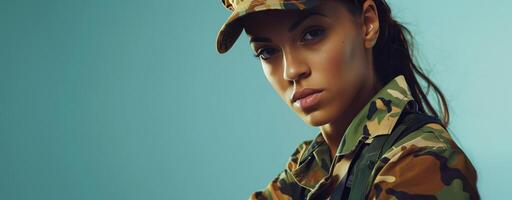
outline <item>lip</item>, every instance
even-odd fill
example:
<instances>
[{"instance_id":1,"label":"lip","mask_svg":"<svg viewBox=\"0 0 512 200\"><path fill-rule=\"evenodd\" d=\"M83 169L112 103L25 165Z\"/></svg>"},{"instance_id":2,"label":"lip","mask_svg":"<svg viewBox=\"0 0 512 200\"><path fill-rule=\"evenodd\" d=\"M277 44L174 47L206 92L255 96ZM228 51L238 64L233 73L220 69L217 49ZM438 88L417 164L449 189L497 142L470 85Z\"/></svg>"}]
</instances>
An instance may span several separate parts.
<instances>
[{"instance_id":1,"label":"lip","mask_svg":"<svg viewBox=\"0 0 512 200\"><path fill-rule=\"evenodd\" d=\"M323 93L319 92L318 93L314 93L303 98L299 99L293 103L294 105L299 107L304 111L308 112L310 111L319 103L321 94Z\"/></svg>"},{"instance_id":2,"label":"lip","mask_svg":"<svg viewBox=\"0 0 512 200\"><path fill-rule=\"evenodd\" d=\"M294 91L293 96L292 94L291 102L292 104L296 102L296 101L307 97L314 94L322 92L324 90L312 88L303 88L302 90L298 91Z\"/></svg>"}]
</instances>

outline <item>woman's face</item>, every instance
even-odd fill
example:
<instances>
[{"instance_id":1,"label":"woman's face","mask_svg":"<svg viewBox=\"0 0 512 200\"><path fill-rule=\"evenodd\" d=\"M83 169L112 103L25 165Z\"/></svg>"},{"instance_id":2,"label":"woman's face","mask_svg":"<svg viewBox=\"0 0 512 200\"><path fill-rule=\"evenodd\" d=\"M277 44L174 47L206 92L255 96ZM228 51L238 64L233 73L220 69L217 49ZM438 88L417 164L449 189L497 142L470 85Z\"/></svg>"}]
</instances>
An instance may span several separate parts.
<instances>
[{"instance_id":1,"label":"woman's face","mask_svg":"<svg viewBox=\"0 0 512 200\"><path fill-rule=\"evenodd\" d=\"M264 74L269 82L285 103L307 123L313 126L320 126L333 121L348 111L364 90L368 90L374 82L370 81L373 75L371 49L375 41L368 41L368 29L359 17L353 15L340 3L333 1L325 1L320 5L307 11L264 11L247 16L241 21L250 39L251 48L260 60ZM293 102L292 96L308 89L313 89L302 94L308 96Z\"/></svg>"}]
</instances>

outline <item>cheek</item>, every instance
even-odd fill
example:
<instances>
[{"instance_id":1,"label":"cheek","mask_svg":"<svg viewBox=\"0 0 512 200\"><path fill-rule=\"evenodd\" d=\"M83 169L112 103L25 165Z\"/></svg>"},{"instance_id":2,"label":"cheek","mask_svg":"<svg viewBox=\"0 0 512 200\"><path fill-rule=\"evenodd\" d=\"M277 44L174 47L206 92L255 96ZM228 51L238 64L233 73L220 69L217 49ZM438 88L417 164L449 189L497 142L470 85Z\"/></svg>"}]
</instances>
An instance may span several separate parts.
<instances>
[{"instance_id":1,"label":"cheek","mask_svg":"<svg viewBox=\"0 0 512 200\"><path fill-rule=\"evenodd\" d=\"M278 95L286 101L287 97L286 96L286 91L288 88L287 81L283 79L282 70L278 67L273 67L262 63L262 69L268 82L269 82Z\"/></svg>"},{"instance_id":2,"label":"cheek","mask_svg":"<svg viewBox=\"0 0 512 200\"><path fill-rule=\"evenodd\" d=\"M356 94L361 82L363 72L362 57L361 58L362 53L358 49L356 40L348 38L335 38L323 47L322 50L318 52L316 57L310 59L315 59L316 62L311 65L317 66L315 72L319 75L318 79L322 81L329 93L328 103L330 112L337 113L343 112Z\"/></svg>"},{"instance_id":3,"label":"cheek","mask_svg":"<svg viewBox=\"0 0 512 200\"><path fill-rule=\"evenodd\" d=\"M316 62L322 62L317 65L322 66L321 73L325 73L322 75L326 78L327 84L332 85L344 86L346 88L351 86L350 84L360 78L364 63L364 51L361 51L360 45L355 38L347 37L339 37L333 39L322 49L320 59Z\"/></svg>"},{"instance_id":4,"label":"cheek","mask_svg":"<svg viewBox=\"0 0 512 200\"><path fill-rule=\"evenodd\" d=\"M354 67L352 63L353 63L353 53L349 46L346 42L341 40L330 42L319 51L314 58L315 62L312 66L317 66L316 72L320 73L327 85L328 86L340 85L340 83L350 77Z\"/></svg>"}]
</instances>

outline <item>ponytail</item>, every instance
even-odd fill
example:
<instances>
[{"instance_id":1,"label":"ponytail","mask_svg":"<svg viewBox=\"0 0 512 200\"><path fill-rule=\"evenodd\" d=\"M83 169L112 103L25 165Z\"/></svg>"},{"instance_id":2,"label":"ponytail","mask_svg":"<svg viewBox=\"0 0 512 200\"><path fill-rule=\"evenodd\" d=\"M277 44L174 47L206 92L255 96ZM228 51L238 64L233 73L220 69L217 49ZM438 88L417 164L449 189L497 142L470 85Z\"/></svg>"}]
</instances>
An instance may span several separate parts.
<instances>
[{"instance_id":1,"label":"ponytail","mask_svg":"<svg viewBox=\"0 0 512 200\"><path fill-rule=\"evenodd\" d=\"M411 90L411 94L418 104L418 108L421 113L430 114L441 119L445 126L448 127L450 117L446 100L444 95L437 85L433 82L415 62L413 59L412 51L413 47L411 42L413 39L411 32L404 26L398 22L392 17L390 8L384 0L374 0L377 8L380 27L379 32L379 36L377 42L373 48L373 61L378 80L382 83L387 83L395 77L403 74ZM362 10L362 3L366 0L351 0L342 2L348 5L349 10L354 14L359 14ZM438 98L438 105L440 105L440 111L436 110L428 98L428 93L432 87ZM418 81L417 76L427 84L427 92L425 92Z\"/></svg>"}]
</instances>

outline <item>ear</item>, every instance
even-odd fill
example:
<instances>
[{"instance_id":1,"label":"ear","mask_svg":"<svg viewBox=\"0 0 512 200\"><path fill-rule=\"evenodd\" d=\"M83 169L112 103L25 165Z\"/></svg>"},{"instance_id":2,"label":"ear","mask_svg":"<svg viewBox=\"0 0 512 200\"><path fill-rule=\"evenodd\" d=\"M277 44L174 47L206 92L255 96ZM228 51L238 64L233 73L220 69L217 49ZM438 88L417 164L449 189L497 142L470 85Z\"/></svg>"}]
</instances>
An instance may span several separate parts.
<instances>
[{"instance_id":1,"label":"ear","mask_svg":"<svg viewBox=\"0 0 512 200\"><path fill-rule=\"evenodd\" d=\"M363 5L362 12L362 24L364 44L365 48L374 48L372 47L376 44L379 34L379 23L378 12L377 7L374 1L375 0L366 0Z\"/></svg>"}]
</instances>

